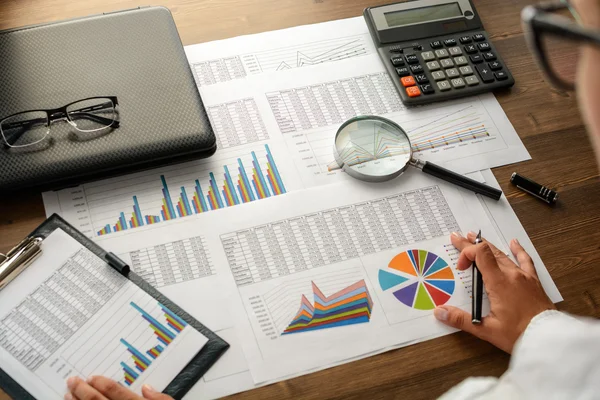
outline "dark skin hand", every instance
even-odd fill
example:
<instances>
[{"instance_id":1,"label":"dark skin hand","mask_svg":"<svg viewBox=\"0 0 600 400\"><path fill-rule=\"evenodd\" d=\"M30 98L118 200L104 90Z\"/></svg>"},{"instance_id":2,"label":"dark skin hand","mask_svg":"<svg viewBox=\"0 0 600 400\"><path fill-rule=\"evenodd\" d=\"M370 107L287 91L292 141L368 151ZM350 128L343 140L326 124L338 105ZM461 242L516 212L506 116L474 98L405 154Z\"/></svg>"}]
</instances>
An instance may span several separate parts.
<instances>
[{"instance_id":1,"label":"dark skin hand","mask_svg":"<svg viewBox=\"0 0 600 400\"><path fill-rule=\"evenodd\" d=\"M434 314L437 319L450 326L468 332L481 339L486 340L507 353L511 353L516 342L534 317L544 311L557 309L546 294L539 280L533 263L530 257L516 239L511 240L510 248L519 265L516 264L492 244L484 240L481 244L474 245L476 234L470 231L466 238L456 233L451 234L451 240L454 246L461 252L457 265L458 270L467 270L475 260L482 275L484 284L490 303L490 312L488 316L484 317L480 325L471 324L471 313L452 306L442 306L435 309Z\"/></svg>"}]
</instances>

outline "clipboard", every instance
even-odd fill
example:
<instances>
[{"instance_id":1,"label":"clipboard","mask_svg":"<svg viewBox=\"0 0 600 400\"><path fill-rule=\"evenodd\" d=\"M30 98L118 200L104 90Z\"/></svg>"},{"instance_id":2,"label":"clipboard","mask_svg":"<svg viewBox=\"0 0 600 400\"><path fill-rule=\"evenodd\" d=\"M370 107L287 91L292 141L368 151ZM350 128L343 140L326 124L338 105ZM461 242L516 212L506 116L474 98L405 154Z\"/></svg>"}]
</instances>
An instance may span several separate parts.
<instances>
[{"instance_id":1,"label":"clipboard","mask_svg":"<svg viewBox=\"0 0 600 400\"><path fill-rule=\"evenodd\" d=\"M179 317L206 337L208 341L200 351L173 380L167 386L163 392L177 399L181 399L221 356L229 348L229 344L163 295L131 270L127 264L114 254L104 250L56 214L53 214L5 256L0 255L0 279L0 288L9 284L11 280L27 268L41 252L39 244L53 232L60 228L94 254L103 260L160 303L167 307ZM0 387L10 396L15 399L35 399L30 393L3 370L0 367ZM15 262L10 273L3 268L10 261Z\"/></svg>"}]
</instances>

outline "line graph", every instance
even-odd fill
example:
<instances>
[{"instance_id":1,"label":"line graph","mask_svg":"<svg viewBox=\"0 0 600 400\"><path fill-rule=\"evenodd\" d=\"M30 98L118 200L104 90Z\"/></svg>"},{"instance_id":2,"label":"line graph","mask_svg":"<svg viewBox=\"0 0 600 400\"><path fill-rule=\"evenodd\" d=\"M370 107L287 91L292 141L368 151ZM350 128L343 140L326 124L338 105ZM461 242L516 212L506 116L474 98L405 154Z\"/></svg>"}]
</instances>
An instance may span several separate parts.
<instances>
[{"instance_id":1,"label":"line graph","mask_svg":"<svg viewBox=\"0 0 600 400\"><path fill-rule=\"evenodd\" d=\"M386 122L375 120L368 121L360 120L347 125L343 133L338 137L336 141L338 145L338 156L339 160L348 166L355 166L378 160L394 157L403 156L402 160L407 161L410 154L410 143L404 135L391 131L391 127ZM328 165L329 170L337 166L335 162Z\"/></svg>"},{"instance_id":2,"label":"line graph","mask_svg":"<svg viewBox=\"0 0 600 400\"><path fill-rule=\"evenodd\" d=\"M366 55L374 51L368 34L357 35L314 41L249 53L191 63L190 65L195 77L196 83L199 87L206 86L238 79L242 79L247 76L266 72L281 71Z\"/></svg>"},{"instance_id":3,"label":"line graph","mask_svg":"<svg viewBox=\"0 0 600 400\"><path fill-rule=\"evenodd\" d=\"M423 124L416 124L405 132L411 138L411 147L414 152L420 152L454 144L466 142L480 138L491 136L485 125L477 115L477 111L472 104L451 112ZM349 166L353 166L396 156L409 155L409 143L401 136L390 131L387 124L377 121L358 121L347 126L350 131L347 138L347 142L339 153L340 161ZM334 160L327 164L328 172L339 168L338 162Z\"/></svg>"},{"instance_id":4,"label":"line graph","mask_svg":"<svg viewBox=\"0 0 600 400\"><path fill-rule=\"evenodd\" d=\"M446 104L390 111L379 114L393 121L402 127L410 139L414 156L435 162L453 162L458 159L471 157L475 154L482 154L506 148L506 143L485 106L481 101L466 101L462 100ZM293 119L286 124L283 120L279 126L290 127L284 133L294 133L294 135L284 135L289 150L296 154L294 160L299 170L304 171L304 181L308 186L327 183L329 178L320 179L334 173L340 169L339 162L345 162L350 166L375 160L408 154L408 149L400 143L398 137L381 129L379 133L371 131L361 138L353 134L352 143L348 142L336 160L333 150L334 138L339 125L335 124L321 124L304 128ZM299 140L298 132L304 134ZM270 98L272 107L276 104ZM334 107L341 107L334 103Z\"/></svg>"},{"instance_id":5,"label":"line graph","mask_svg":"<svg viewBox=\"0 0 600 400\"><path fill-rule=\"evenodd\" d=\"M355 37L336 39L303 45L299 46L292 50L282 50L275 52L266 52L257 56L262 68L269 70L273 67L279 58L283 58L283 60L277 64L276 71L300 67L344 59L367 54L366 46L365 46L362 35ZM293 53L295 53L295 60L293 60Z\"/></svg>"},{"instance_id":6,"label":"line graph","mask_svg":"<svg viewBox=\"0 0 600 400\"><path fill-rule=\"evenodd\" d=\"M476 108L472 104L455 111L451 112L444 115L427 123L409 128L407 132L411 138L412 146L414 151L422 151L452 144L459 143L490 136L490 133Z\"/></svg>"},{"instance_id":7,"label":"line graph","mask_svg":"<svg viewBox=\"0 0 600 400\"><path fill-rule=\"evenodd\" d=\"M370 54L372 51L372 47L369 42L370 39L368 34L357 35L316 41L285 47L281 47L249 54L242 55L241 59L249 74L254 74L268 72L285 70L341 60L354 57Z\"/></svg>"}]
</instances>

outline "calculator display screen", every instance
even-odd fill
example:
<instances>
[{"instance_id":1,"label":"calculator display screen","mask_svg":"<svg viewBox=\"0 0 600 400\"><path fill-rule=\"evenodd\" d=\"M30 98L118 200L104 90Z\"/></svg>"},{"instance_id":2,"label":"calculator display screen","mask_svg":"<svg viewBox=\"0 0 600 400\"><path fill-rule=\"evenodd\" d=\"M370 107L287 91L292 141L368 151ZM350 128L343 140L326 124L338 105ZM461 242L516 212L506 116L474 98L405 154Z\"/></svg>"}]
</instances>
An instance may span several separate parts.
<instances>
[{"instance_id":1,"label":"calculator display screen","mask_svg":"<svg viewBox=\"0 0 600 400\"><path fill-rule=\"evenodd\" d=\"M384 13L386 21L389 27L394 27L412 24L459 17L463 16L462 12L458 3L449 3L446 4L396 11Z\"/></svg>"}]
</instances>

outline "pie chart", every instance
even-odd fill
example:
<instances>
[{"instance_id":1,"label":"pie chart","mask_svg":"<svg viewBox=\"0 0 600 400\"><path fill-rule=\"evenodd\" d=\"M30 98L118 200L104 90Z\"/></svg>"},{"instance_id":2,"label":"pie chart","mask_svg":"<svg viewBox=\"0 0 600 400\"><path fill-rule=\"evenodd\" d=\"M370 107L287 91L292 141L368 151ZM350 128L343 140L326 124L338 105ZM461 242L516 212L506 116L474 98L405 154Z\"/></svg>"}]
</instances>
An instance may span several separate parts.
<instances>
[{"instance_id":1,"label":"pie chart","mask_svg":"<svg viewBox=\"0 0 600 400\"><path fill-rule=\"evenodd\" d=\"M445 260L434 253L425 250L411 249L396 255L389 263L387 268L379 270L378 278L380 286L383 291L391 291L396 299L407 306L420 310L431 310L438 306L445 304L453 294L455 286L454 274L451 268Z\"/></svg>"}]
</instances>

